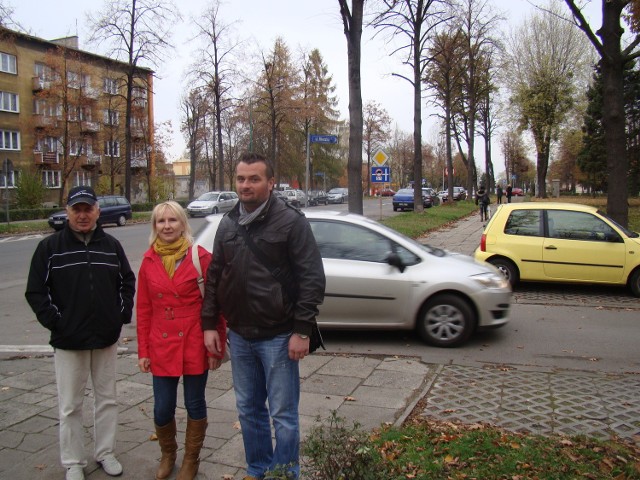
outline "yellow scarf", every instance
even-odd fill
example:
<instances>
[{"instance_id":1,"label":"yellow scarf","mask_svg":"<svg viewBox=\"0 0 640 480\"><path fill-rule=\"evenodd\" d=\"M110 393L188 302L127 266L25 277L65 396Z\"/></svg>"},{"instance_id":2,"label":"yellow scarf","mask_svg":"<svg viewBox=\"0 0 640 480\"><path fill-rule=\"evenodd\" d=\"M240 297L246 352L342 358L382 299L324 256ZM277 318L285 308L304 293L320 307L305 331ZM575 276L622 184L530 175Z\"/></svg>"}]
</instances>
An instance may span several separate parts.
<instances>
[{"instance_id":1,"label":"yellow scarf","mask_svg":"<svg viewBox=\"0 0 640 480\"><path fill-rule=\"evenodd\" d=\"M160 256L164 266L170 278L174 277L176 266L176 262L183 258L188 250L190 245L186 238L180 237L181 238L170 244L167 244L158 239L154 242L153 247L154 251Z\"/></svg>"}]
</instances>

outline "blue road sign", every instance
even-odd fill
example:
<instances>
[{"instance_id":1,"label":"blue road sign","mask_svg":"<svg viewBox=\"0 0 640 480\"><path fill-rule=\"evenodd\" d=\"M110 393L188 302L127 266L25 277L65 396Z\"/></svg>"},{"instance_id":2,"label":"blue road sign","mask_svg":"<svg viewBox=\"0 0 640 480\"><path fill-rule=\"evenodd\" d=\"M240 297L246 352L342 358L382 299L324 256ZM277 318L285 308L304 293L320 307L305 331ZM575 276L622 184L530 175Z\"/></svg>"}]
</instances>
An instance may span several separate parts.
<instances>
[{"instance_id":1,"label":"blue road sign","mask_svg":"<svg viewBox=\"0 0 640 480\"><path fill-rule=\"evenodd\" d=\"M310 142L313 143L335 144L336 144L338 140L336 135L310 135Z\"/></svg>"},{"instance_id":2,"label":"blue road sign","mask_svg":"<svg viewBox=\"0 0 640 480\"><path fill-rule=\"evenodd\" d=\"M389 183L391 180L390 167L386 166L376 166L371 168L371 179L372 183Z\"/></svg>"}]
</instances>

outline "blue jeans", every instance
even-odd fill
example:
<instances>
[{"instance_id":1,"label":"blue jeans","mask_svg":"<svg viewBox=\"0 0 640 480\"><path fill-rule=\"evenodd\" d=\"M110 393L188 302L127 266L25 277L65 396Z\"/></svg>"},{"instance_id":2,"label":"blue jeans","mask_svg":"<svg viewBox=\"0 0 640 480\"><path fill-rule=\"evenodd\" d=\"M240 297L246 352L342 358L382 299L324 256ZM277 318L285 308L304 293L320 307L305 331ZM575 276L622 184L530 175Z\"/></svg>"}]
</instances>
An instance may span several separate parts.
<instances>
[{"instance_id":1,"label":"blue jeans","mask_svg":"<svg viewBox=\"0 0 640 480\"><path fill-rule=\"evenodd\" d=\"M231 330L229 334L233 381L247 464L247 475L262 478L268 470L272 470L277 466L286 466L287 470L297 478L299 477L299 451L300 435L298 409L300 394L299 363L289 359L288 346L290 334L284 334L268 339L246 340ZM273 421L275 432L275 450L272 444L270 417Z\"/></svg>"},{"instance_id":2,"label":"blue jeans","mask_svg":"<svg viewBox=\"0 0 640 480\"><path fill-rule=\"evenodd\" d=\"M154 406L154 420L156 425L161 426L165 426L175 417L175 413L177 401L177 390L180 377L175 377L153 376ZM195 420L199 420L207 417L207 407L205 399L205 391L208 375L208 369L202 375L183 375L184 402L189 418Z\"/></svg>"}]
</instances>

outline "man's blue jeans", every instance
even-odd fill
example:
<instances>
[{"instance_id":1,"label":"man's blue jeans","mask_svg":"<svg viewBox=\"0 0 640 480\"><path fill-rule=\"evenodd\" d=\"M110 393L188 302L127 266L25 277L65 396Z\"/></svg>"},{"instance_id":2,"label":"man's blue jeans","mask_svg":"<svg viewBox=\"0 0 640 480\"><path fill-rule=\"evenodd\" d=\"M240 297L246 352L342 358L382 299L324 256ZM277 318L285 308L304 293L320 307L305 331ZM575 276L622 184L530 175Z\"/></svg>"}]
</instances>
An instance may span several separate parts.
<instances>
[{"instance_id":1,"label":"man's blue jeans","mask_svg":"<svg viewBox=\"0 0 640 480\"><path fill-rule=\"evenodd\" d=\"M153 376L154 406L154 420L156 425L163 426L167 425L175 416L178 385L180 377L173 377ZM208 373L206 369L202 375L183 375L184 402L189 418L196 420L200 420L207 417L207 407L205 397L205 388L207 383Z\"/></svg>"},{"instance_id":2,"label":"man's blue jeans","mask_svg":"<svg viewBox=\"0 0 640 480\"><path fill-rule=\"evenodd\" d=\"M247 340L230 330L229 334L233 381L247 464L247 474L261 479L267 471L272 470L277 466L283 466L298 479L299 473L299 447L300 439L298 408L300 393L299 365L297 361L290 360L288 354L289 333L267 339ZM275 450L272 444L270 417L272 418L275 431Z\"/></svg>"}]
</instances>

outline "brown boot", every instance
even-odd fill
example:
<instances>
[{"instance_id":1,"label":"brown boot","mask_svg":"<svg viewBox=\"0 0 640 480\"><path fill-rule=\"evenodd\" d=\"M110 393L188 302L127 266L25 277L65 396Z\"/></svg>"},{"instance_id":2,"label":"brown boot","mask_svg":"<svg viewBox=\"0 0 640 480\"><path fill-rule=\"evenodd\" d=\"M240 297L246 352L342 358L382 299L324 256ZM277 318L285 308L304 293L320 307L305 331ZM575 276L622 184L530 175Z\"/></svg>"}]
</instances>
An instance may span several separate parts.
<instances>
[{"instance_id":1,"label":"brown boot","mask_svg":"<svg viewBox=\"0 0 640 480\"><path fill-rule=\"evenodd\" d=\"M158 469L155 476L156 480L162 480L168 478L172 472L176 461L177 444L176 437L176 424L175 419L172 419L170 423L161 427L155 424L156 433L161 451L162 455Z\"/></svg>"},{"instance_id":2,"label":"brown boot","mask_svg":"<svg viewBox=\"0 0 640 480\"><path fill-rule=\"evenodd\" d=\"M188 417L185 441L185 451L182 465L175 480L193 480L198 472L200 460L199 456L204 440L207 427L207 417L200 420L194 420Z\"/></svg>"}]
</instances>

